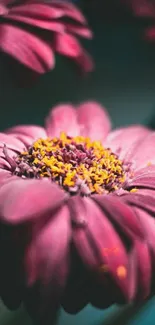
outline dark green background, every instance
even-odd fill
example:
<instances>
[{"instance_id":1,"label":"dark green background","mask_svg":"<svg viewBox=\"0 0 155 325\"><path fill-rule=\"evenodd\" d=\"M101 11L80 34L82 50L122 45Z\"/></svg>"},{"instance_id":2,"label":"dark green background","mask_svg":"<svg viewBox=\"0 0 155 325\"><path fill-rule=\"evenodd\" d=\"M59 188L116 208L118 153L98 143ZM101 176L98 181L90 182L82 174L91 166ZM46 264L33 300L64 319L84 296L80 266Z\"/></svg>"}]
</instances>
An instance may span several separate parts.
<instances>
[{"instance_id":1,"label":"dark green background","mask_svg":"<svg viewBox=\"0 0 155 325\"><path fill-rule=\"evenodd\" d=\"M93 99L102 103L108 110L112 118L114 127L134 123L154 124L153 119L155 108L155 47L147 43L142 40L142 31L144 26L138 23L132 22L117 23L109 24L111 23L92 22L92 27L95 33L95 40L87 46L94 57L96 64L96 71L84 78L78 75L73 65L69 62L61 58L56 58L56 69L52 72L41 78L39 82L33 87L26 89L20 89L14 85L14 80L11 79L7 68L2 60L0 68L0 130L15 124L36 123L43 124L44 117L52 106L59 102L70 101L78 103L84 100ZM76 316L69 316L62 312L58 325L85 325L110 324L117 325L126 324L135 325L139 324L144 325L153 325L155 320L154 303L154 299L142 307L139 312L129 307L123 312L113 307L106 311L101 312L89 307ZM0 306L0 325L26 325L30 324L26 316L21 312L13 314L8 313Z\"/></svg>"}]
</instances>

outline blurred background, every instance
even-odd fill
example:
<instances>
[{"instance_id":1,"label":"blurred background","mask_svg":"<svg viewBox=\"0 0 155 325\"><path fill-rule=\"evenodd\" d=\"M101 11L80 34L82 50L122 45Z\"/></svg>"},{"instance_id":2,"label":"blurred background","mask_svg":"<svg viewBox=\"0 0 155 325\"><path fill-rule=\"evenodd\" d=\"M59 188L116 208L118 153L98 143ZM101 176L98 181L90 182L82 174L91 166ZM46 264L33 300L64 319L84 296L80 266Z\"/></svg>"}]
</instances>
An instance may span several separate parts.
<instances>
[{"instance_id":1,"label":"blurred background","mask_svg":"<svg viewBox=\"0 0 155 325\"><path fill-rule=\"evenodd\" d=\"M134 18L131 12L124 7L120 6L117 0L102 1L98 0L86 0L81 1L75 0L74 2L82 8L94 33L94 41L83 44L93 56L96 66L95 71L87 76L82 77L71 62L61 57L56 57L56 68L51 72L40 78L36 84L27 88L23 88L16 85L9 69L1 56L0 63L0 131L12 125L17 124L24 124L28 123L43 124L44 118L52 106L62 102L71 102L78 103L82 101L91 99L96 100L103 104L107 109L111 117L114 128L123 125L139 123L155 127L155 44L147 42L144 38L144 31L149 22L145 19ZM108 325L121 325L126 324L130 325L143 324L154 325L155 317L154 309L155 299L153 298L142 306L128 306L124 308L112 307L105 311L99 311L89 306L86 309L75 316L70 316L61 311L57 325L97 325L101 324ZM30 325L31 323L27 315L21 310L15 313L11 314L0 304L0 325Z\"/></svg>"}]
</instances>

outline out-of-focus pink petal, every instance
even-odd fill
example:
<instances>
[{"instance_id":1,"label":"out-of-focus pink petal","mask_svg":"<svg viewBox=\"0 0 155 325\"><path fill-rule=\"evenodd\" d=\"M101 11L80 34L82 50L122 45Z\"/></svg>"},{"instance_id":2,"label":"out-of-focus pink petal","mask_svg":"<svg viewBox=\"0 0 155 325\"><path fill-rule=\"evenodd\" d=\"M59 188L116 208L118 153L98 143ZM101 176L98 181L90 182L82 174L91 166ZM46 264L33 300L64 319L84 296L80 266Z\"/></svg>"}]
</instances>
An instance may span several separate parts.
<instances>
[{"instance_id":1,"label":"out-of-focus pink petal","mask_svg":"<svg viewBox=\"0 0 155 325\"><path fill-rule=\"evenodd\" d=\"M66 23L65 25L65 29L70 33L76 34L80 36L82 36L89 39L92 39L93 35L91 31L88 27L78 26L76 26L70 23Z\"/></svg>"},{"instance_id":2,"label":"out-of-focus pink petal","mask_svg":"<svg viewBox=\"0 0 155 325\"><path fill-rule=\"evenodd\" d=\"M154 0L127 0L127 1L132 8L133 11L136 16L145 17L150 17L154 18L155 16L155 5Z\"/></svg>"},{"instance_id":3,"label":"out-of-focus pink petal","mask_svg":"<svg viewBox=\"0 0 155 325\"><path fill-rule=\"evenodd\" d=\"M4 4L4 2L2 3L0 3L0 16L6 15L8 13L8 9L7 8Z\"/></svg>"},{"instance_id":4,"label":"out-of-focus pink petal","mask_svg":"<svg viewBox=\"0 0 155 325\"><path fill-rule=\"evenodd\" d=\"M145 38L150 41L154 41L155 39L155 26L154 25L150 27L145 30Z\"/></svg>"},{"instance_id":5,"label":"out-of-focus pink petal","mask_svg":"<svg viewBox=\"0 0 155 325\"><path fill-rule=\"evenodd\" d=\"M94 64L93 60L89 54L83 49L82 50L79 56L75 58L75 60L77 64L78 65L80 66L84 73L91 72L94 68Z\"/></svg>"},{"instance_id":6,"label":"out-of-focus pink petal","mask_svg":"<svg viewBox=\"0 0 155 325\"><path fill-rule=\"evenodd\" d=\"M0 189L0 219L5 222L9 224L18 224L27 221L33 218L34 219L40 216L44 213L50 211L57 206L59 206L65 199L65 193L56 185L47 180L27 179L18 178L11 181L4 185Z\"/></svg>"},{"instance_id":7,"label":"out-of-focus pink petal","mask_svg":"<svg viewBox=\"0 0 155 325\"><path fill-rule=\"evenodd\" d=\"M68 207L64 206L56 213L52 215L50 221L42 230L35 238L35 235L27 248L25 254L25 266L27 282L27 286L30 290L26 300L26 305L30 313L33 315L34 319L39 321L39 323L51 324L51 319L53 319L53 314L55 310L60 304L60 300L67 278L69 266L69 248L71 237L71 233Z\"/></svg>"},{"instance_id":8,"label":"out-of-focus pink petal","mask_svg":"<svg viewBox=\"0 0 155 325\"><path fill-rule=\"evenodd\" d=\"M40 39L36 36L18 27L12 25L6 24L1 24L0 33L0 49L6 53L10 55L15 59L29 68L39 73L43 73L49 71L47 70L52 69L55 63L54 58L53 52L50 46L44 41Z\"/></svg>"},{"instance_id":9,"label":"out-of-focus pink petal","mask_svg":"<svg viewBox=\"0 0 155 325\"><path fill-rule=\"evenodd\" d=\"M62 132L66 132L69 136L75 136L79 135L79 127L77 121L77 115L76 111L72 105L70 104L61 104L63 105L58 105L52 109L51 110L46 120L45 127L46 130L48 135L49 136L53 137L54 136L60 136L61 131Z\"/></svg>"},{"instance_id":10,"label":"out-of-focus pink petal","mask_svg":"<svg viewBox=\"0 0 155 325\"><path fill-rule=\"evenodd\" d=\"M78 115L78 120L80 127L80 133L81 135L90 137L93 140L99 140L104 141L105 138L110 130L111 126L110 120L108 114L101 105L94 101L89 101L91 102L85 102L80 105L79 105L77 113Z\"/></svg>"},{"instance_id":11,"label":"out-of-focus pink petal","mask_svg":"<svg viewBox=\"0 0 155 325\"><path fill-rule=\"evenodd\" d=\"M52 20L57 19L62 17L63 15L64 17L64 10L63 10L59 8L55 8L51 6L46 3L28 3L30 4L25 4L18 6L13 7L9 13L7 17L7 19L25 23L33 26L58 32L64 32L64 24L60 22Z\"/></svg>"},{"instance_id":12,"label":"out-of-focus pink petal","mask_svg":"<svg viewBox=\"0 0 155 325\"><path fill-rule=\"evenodd\" d=\"M17 152L23 151L25 146L24 145L21 141L17 139L10 135L8 135L4 133L0 133L0 148L3 148L5 143L7 148L13 150Z\"/></svg>"},{"instance_id":13,"label":"out-of-focus pink petal","mask_svg":"<svg viewBox=\"0 0 155 325\"><path fill-rule=\"evenodd\" d=\"M117 153L119 154L119 158L126 161L130 161L134 157L133 156L137 151L137 149L146 137L151 131L148 129L144 127L139 125L134 125L136 126L123 127L125 128L117 129L116 131L112 131L108 136L105 142L105 146L111 148L113 152Z\"/></svg>"},{"instance_id":14,"label":"out-of-focus pink petal","mask_svg":"<svg viewBox=\"0 0 155 325\"><path fill-rule=\"evenodd\" d=\"M14 21L28 24L29 25L44 29L46 29L50 31L62 33L65 31L64 24L60 23L61 22L48 21L48 20L46 21L37 19L37 20L30 17L16 15L14 14L10 14L6 17L8 17L8 19Z\"/></svg>"},{"instance_id":15,"label":"out-of-focus pink petal","mask_svg":"<svg viewBox=\"0 0 155 325\"><path fill-rule=\"evenodd\" d=\"M48 20L60 18L64 15L64 11L60 8L58 8L50 6L51 5L47 3L35 2L37 3L28 3L13 7L12 6L11 13L16 15L29 17L38 20Z\"/></svg>"},{"instance_id":16,"label":"out-of-focus pink petal","mask_svg":"<svg viewBox=\"0 0 155 325\"><path fill-rule=\"evenodd\" d=\"M51 6L57 8L63 9L64 11L65 16L66 16L75 20L79 22L79 23L86 24L86 20L84 16L83 15L79 9L78 11L78 7L77 9L73 4L69 2L60 1L54 0L56 1L52 1Z\"/></svg>"},{"instance_id":17,"label":"out-of-focus pink petal","mask_svg":"<svg viewBox=\"0 0 155 325\"><path fill-rule=\"evenodd\" d=\"M55 35L54 44L54 48L56 52L62 55L64 55L70 57L77 57L80 55L81 51L81 46L77 39L73 36L69 34L65 33L58 33Z\"/></svg>"},{"instance_id":18,"label":"out-of-focus pink petal","mask_svg":"<svg viewBox=\"0 0 155 325\"><path fill-rule=\"evenodd\" d=\"M75 227L73 233L73 240L79 254L84 264L89 268L91 272L98 273L101 269L102 265L106 265L108 267L108 271L109 275L113 280L115 284L119 289L128 302L133 298L135 292L130 285L130 267L128 263L128 259L126 250L119 236L114 227L102 210L99 209L96 204L92 200L87 198L82 201L81 202L82 198L77 198L76 196L72 209L74 214L81 217L86 218L87 222L85 227ZM117 247L119 252L116 256L114 253L112 258L110 254L105 254L105 249L111 250L115 247ZM122 265L126 272L126 277L118 277L117 271Z\"/></svg>"},{"instance_id":19,"label":"out-of-focus pink petal","mask_svg":"<svg viewBox=\"0 0 155 325\"><path fill-rule=\"evenodd\" d=\"M145 167L149 164L155 164L155 132L150 132L152 133L148 133L148 134L139 145L136 150L132 160L134 164L134 166L137 170Z\"/></svg>"},{"instance_id":20,"label":"out-of-focus pink petal","mask_svg":"<svg viewBox=\"0 0 155 325\"><path fill-rule=\"evenodd\" d=\"M31 125L21 125L17 126L10 128L5 131L8 134L13 134L14 137L14 133L19 140L21 137L21 141L22 141L22 137L25 136L31 139L31 141L34 141L40 138L47 138L47 134L44 128L40 127L41 126Z\"/></svg>"}]
</instances>

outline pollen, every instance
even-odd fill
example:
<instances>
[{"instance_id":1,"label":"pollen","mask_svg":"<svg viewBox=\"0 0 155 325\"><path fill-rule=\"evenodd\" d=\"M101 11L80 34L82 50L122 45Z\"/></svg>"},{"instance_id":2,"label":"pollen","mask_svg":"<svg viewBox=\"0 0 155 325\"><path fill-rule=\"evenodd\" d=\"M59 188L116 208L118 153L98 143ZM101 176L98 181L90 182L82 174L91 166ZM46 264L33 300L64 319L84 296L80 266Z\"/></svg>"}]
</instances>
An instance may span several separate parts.
<instances>
[{"instance_id":1,"label":"pollen","mask_svg":"<svg viewBox=\"0 0 155 325\"><path fill-rule=\"evenodd\" d=\"M102 143L98 141L92 141L88 138L81 136L71 137L63 132L59 137L43 139L39 139L26 151L19 154L16 159L17 167L15 171L15 174L22 177L37 178L42 178L47 177L51 179L51 181L55 182L71 194L75 194L79 193L83 195L88 195L97 193L101 194L113 192L117 190L122 186L126 179L126 171L123 162L108 148L103 147Z\"/></svg>"},{"instance_id":2,"label":"pollen","mask_svg":"<svg viewBox=\"0 0 155 325\"><path fill-rule=\"evenodd\" d=\"M116 269L117 275L118 277L124 279L122 278L126 278L127 274L127 270L126 267L125 267L122 265L120 265L117 269L117 271Z\"/></svg>"}]
</instances>

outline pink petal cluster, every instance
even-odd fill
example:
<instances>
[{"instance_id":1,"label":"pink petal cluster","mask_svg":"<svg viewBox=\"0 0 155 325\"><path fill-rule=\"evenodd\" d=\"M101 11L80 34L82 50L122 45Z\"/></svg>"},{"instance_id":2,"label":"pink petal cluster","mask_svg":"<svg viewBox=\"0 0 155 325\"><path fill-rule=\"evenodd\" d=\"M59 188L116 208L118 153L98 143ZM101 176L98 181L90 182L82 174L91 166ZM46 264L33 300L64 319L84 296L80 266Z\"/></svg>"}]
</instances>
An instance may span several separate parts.
<instances>
[{"instance_id":1,"label":"pink petal cluster","mask_svg":"<svg viewBox=\"0 0 155 325\"><path fill-rule=\"evenodd\" d=\"M66 56L73 59L84 71L91 71L93 67L92 61L77 39L77 35L91 40L92 34L89 28L88 28L86 20L80 11L76 6L69 2L58 0L52 0L48 2L32 0L14 1L2 0L0 3L0 51L8 55L16 60L27 68L37 73L42 74L54 68L55 64L55 53Z\"/></svg>"},{"instance_id":2,"label":"pink petal cluster","mask_svg":"<svg viewBox=\"0 0 155 325\"><path fill-rule=\"evenodd\" d=\"M31 316L41 324L50 324L54 312L61 304L68 313L76 313L89 303L99 308L105 308L114 303L124 303L134 301L143 301L155 291L153 275L155 270L155 133L142 125L134 125L111 131L111 123L107 113L102 106L95 102L85 102L76 107L70 104L62 104L52 109L46 120L45 128L33 125L24 125L16 126L0 134L0 259L1 263L0 272L0 295L5 303L10 308L16 308L23 300ZM86 197L69 195L58 186L47 179L26 179L13 175L13 157L31 145L36 139L59 136L61 130L72 136L81 135L102 141L103 145L119 155L119 159L128 162L132 170L132 174L119 191L102 195L97 194ZM4 144L7 149L7 155L4 149Z\"/></svg>"}]
</instances>

